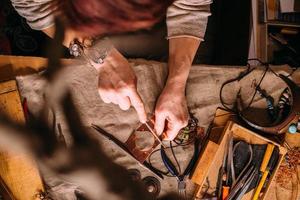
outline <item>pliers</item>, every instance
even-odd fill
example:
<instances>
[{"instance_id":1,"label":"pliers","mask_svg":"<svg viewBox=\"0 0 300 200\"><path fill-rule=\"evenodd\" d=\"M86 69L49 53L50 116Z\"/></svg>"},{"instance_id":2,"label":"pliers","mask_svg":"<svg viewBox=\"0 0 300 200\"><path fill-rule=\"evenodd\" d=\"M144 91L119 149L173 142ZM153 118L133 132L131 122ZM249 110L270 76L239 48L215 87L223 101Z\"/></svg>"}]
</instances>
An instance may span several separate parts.
<instances>
[{"instance_id":1,"label":"pliers","mask_svg":"<svg viewBox=\"0 0 300 200\"><path fill-rule=\"evenodd\" d=\"M200 142L200 140L196 138L194 142L194 151L193 155L188 164L186 168L182 174L180 169L179 168L179 172L171 160L168 156L165 151L165 147L161 146L160 153L161 151L161 157L163 162L165 166L168 170L170 174L177 178L178 184L178 192L180 196L184 199L186 199L186 185L185 181L186 177L190 174L195 163L196 162L199 155L200 147L199 148Z\"/></svg>"}]
</instances>

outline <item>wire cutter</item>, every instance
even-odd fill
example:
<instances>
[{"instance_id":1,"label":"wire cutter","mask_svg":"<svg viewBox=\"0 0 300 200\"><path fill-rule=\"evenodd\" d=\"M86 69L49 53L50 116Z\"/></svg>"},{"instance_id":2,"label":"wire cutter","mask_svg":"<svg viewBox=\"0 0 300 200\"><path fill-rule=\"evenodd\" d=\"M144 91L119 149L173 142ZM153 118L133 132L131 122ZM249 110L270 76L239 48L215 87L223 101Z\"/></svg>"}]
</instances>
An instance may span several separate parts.
<instances>
[{"instance_id":1,"label":"wire cutter","mask_svg":"<svg viewBox=\"0 0 300 200\"><path fill-rule=\"evenodd\" d=\"M186 199L186 178L191 172L194 165L197 160L199 153L200 149L199 144L200 146L200 140L196 138L194 142L194 151L193 155L188 164L186 168L182 174L180 169L179 168L179 172L171 160L168 156L165 151L165 147L161 146L160 153L161 151L161 157L166 168L167 168L171 175L172 175L177 178L178 184L178 192L182 199ZM169 147L172 148L172 147L173 146Z\"/></svg>"}]
</instances>

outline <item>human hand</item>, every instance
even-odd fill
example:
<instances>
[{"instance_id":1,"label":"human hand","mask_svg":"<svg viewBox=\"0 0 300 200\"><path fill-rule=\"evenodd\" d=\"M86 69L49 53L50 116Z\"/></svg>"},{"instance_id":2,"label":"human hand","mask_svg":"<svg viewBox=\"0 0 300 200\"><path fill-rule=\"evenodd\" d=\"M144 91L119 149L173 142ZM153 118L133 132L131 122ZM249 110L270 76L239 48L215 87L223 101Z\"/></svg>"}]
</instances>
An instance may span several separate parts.
<instances>
[{"instance_id":1,"label":"human hand","mask_svg":"<svg viewBox=\"0 0 300 200\"><path fill-rule=\"evenodd\" d=\"M180 130L188 124L188 113L187 104L185 96L184 89L179 88L175 85L167 84L160 96L157 102L155 110L155 129L158 135L162 134L165 129L167 134L163 136L163 139L170 140L174 140Z\"/></svg>"},{"instance_id":2,"label":"human hand","mask_svg":"<svg viewBox=\"0 0 300 200\"><path fill-rule=\"evenodd\" d=\"M105 59L104 63L95 68L99 71L98 89L99 93L102 100L106 103L113 103L119 106L122 110L128 110L132 105L138 113L139 119L142 123L146 122L147 120L145 109L142 100L137 91L137 79L133 70L128 62L116 49L112 49L108 55Z\"/></svg>"}]
</instances>

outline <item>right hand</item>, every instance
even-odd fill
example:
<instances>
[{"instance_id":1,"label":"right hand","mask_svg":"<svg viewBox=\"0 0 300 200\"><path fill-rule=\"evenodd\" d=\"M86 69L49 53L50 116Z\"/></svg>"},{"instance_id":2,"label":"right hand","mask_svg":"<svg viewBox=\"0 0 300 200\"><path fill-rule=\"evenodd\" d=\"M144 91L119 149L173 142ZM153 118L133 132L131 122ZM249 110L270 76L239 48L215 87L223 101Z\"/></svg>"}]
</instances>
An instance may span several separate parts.
<instances>
[{"instance_id":1,"label":"right hand","mask_svg":"<svg viewBox=\"0 0 300 200\"><path fill-rule=\"evenodd\" d=\"M128 110L132 105L138 113L139 119L144 124L147 120L146 114L143 102L137 91L137 79L133 70L127 60L114 48L110 52L106 58L105 57L104 63L94 67L99 71L98 89L99 93L102 100L106 103L113 103L119 106L123 110Z\"/></svg>"}]
</instances>

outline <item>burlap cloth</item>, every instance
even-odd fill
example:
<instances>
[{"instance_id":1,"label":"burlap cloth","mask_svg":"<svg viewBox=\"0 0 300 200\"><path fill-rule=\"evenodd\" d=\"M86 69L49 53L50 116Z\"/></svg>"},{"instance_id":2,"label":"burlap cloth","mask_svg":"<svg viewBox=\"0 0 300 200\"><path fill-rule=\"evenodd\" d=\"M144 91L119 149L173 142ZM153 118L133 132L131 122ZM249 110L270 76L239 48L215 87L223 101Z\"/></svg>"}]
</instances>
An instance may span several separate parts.
<instances>
[{"instance_id":1,"label":"burlap cloth","mask_svg":"<svg viewBox=\"0 0 300 200\"><path fill-rule=\"evenodd\" d=\"M136 112L132 108L127 111L123 111L113 104L106 104L101 100L97 90L97 82L98 78L95 70L88 66L79 63L66 67L63 71L63 79L70 88L74 97L75 103L79 110L84 124L88 127L93 123L98 125L112 134L120 140L125 142L132 132L139 124ZM240 72L246 69L246 67L215 66L198 65L200 66L193 66L190 73L187 85L186 93L189 110L199 121L200 126L207 128L213 118L216 108L220 106L219 93L222 83L229 79L236 77ZM167 75L167 68L166 64L152 61L147 61L138 59L130 61L138 78L138 91L142 98L145 104L147 112L152 112L155 106L156 101L164 86ZM42 102L43 90L45 82L39 75L22 76L17 78L18 83L22 97L27 97L29 108L34 114L39 109ZM254 91L253 86L254 81L258 82L263 72L264 68L262 67L255 71L241 81L228 85L224 90L224 98L227 103L233 103L237 93L241 87L242 98L245 103L249 102ZM136 161L128 156L120 148L91 129L91 130L99 139L103 148L115 162L128 168L135 168L140 170L143 177L153 174L139 165ZM75 199L72 192L77 186L70 183L63 182L49 174L45 174L46 183L51 187L52 192L56 193L58 199ZM261 86L265 90L276 98L283 90L286 86L281 80L272 73L268 72ZM176 148L177 157L183 169L193 153L193 147ZM161 195L171 191L177 191L177 182L175 178L169 177L165 177L161 182ZM68 133L68 127L65 125L63 116L59 108L55 109L57 121L61 124L67 144L71 145L72 141ZM159 153L153 156L152 162L157 168L164 169ZM272 68L277 72L287 75L291 70L286 66L277 66ZM300 71L296 71L292 76L299 84L300 80ZM194 187L192 183L188 183L188 193L191 198ZM254 102L260 102L259 106L266 106L266 104L258 95ZM263 114L255 116L263 116Z\"/></svg>"}]
</instances>

